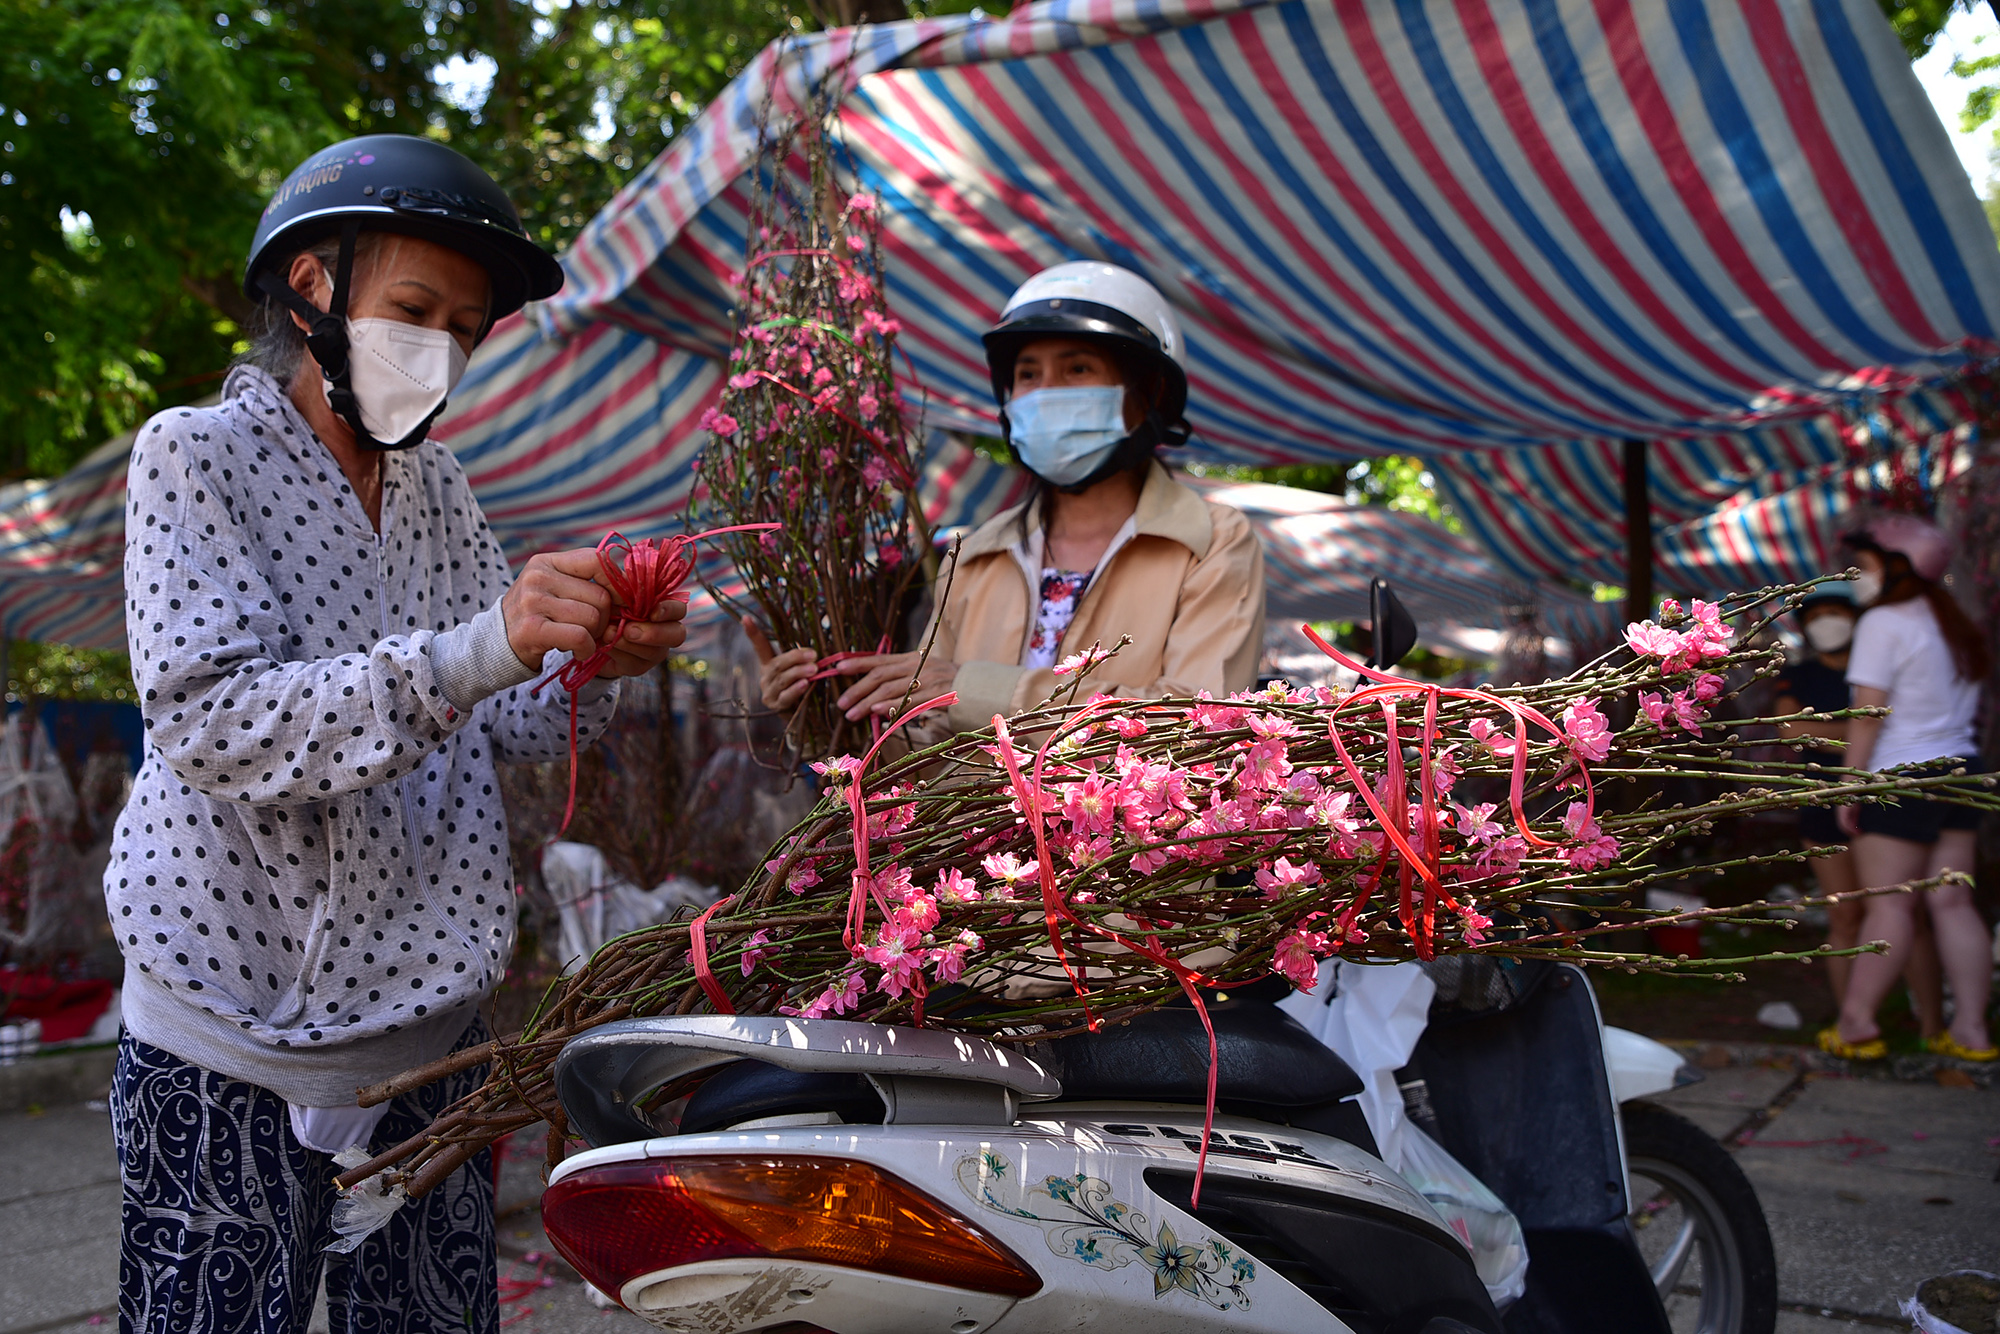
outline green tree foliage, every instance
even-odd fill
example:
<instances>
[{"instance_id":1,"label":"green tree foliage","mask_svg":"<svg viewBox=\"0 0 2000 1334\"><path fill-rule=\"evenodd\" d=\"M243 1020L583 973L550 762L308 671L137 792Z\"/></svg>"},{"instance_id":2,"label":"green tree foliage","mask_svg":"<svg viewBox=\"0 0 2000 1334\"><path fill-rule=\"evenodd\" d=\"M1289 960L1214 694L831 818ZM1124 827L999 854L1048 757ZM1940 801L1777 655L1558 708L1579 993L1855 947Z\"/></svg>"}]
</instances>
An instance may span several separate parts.
<instances>
[{"instance_id":1,"label":"green tree foliage","mask_svg":"<svg viewBox=\"0 0 2000 1334\"><path fill-rule=\"evenodd\" d=\"M1995 16L2000 18L2000 0L1915 0L1907 5L1891 0L1877 0L1885 15L1889 18L1912 61L1926 55L1955 12L1971 12L1983 4L1991 8ZM1981 82L1967 89L1967 98L1960 114L1960 132L1969 133L1989 121L2000 108L2000 84ZM1956 56L1951 65L1951 73L1962 80L1979 80L2000 71L2000 51L1972 57Z\"/></svg>"},{"instance_id":2,"label":"green tree foliage","mask_svg":"<svg viewBox=\"0 0 2000 1334\"><path fill-rule=\"evenodd\" d=\"M1953 13L1958 10L1970 8L1980 0L1910 0L1909 4L1896 0L1878 0L1882 13L1889 19L1911 60L1915 61L1927 53Z\"/></svg>"},{"instance_id":3,"label":"green tree foliage","mask_svg":"<svg viewBox=\"0 0 2000 1334\"><path fill-rule=\"evenodd\" d=\"M6 690L10 699L23 702L35 699L103 701L133 703L137 701L128 655L124 651L78 649L64 646L15 641L8 645Z\"/></svg>"},{"instance_id":4,"label":"green tree foliage","mask_svg":"<svg viewBox=\"0 0 2000 1334\"><path fill-rule=\"evenodd\" d=\"M0 474L50 475L159 407L214 393L251 310L237 284L261 204L289 169L317 148L359 133L429 134L469 154L507 187L539 242L559 249L774 36L805 26L775 0L109 0L0 0Z\"/></svg>"}]
</instances>

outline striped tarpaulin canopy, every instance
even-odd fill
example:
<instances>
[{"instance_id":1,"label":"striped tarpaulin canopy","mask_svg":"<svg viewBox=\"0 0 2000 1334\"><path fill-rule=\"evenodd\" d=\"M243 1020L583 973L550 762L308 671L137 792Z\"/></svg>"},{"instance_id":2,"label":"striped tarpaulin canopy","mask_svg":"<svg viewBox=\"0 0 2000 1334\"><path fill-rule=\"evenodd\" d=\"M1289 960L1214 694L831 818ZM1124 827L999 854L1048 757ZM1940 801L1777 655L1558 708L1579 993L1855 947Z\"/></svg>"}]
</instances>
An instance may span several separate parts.
<instances>
[{"instance_id":1,"label":"striped tarpaulin canopy","mask_svg":"<svg viewBox=\"0 0 2000 1334\"><path fill-rule=\"evenodd\" d=\"M517 316L503 322L478 352L434 435L456 452L500 542L516 564L535 551L593 545L612 528L634 539L686 532L693 463L706 437L693 429L693 408L713 395L716 365L614 325L599 324L570 339L550 339ZM121 649L125 643L122 567L127 466L133 433L110 440L64 477L0 487L0 622L9 638ZM930 435L921 486L927 520L933 528L965 528L1011 503L1025 491L1025 474L982 458L965 442L939 430ZM740 586L724 563L709 560L700 571L726 593ZM699 622L717 614L706 594L694 592L689 615Z\"/></svg>"},{"instance_id":2,"label":"striped tarpaulin canopy","mask_svg":"<svg viewBox=\"0 0 2000 1334\"><path fill-rule=\"evenodd\" d=\"M1662 572L1669 584L1698 588L1813 570L1829 552L1809 505L1768 505L1726 559L1685 526L1696 506L1748 505L1857 461L1853 423L1884 412L1955 424L1954 396L1924 391L1993 356L2000 259L1978 202L1901 50L1872 0L1238 0L1167 3L1046 0L1004 20L954 18L824 34L773 48L591 225L567 259L572 284L537 316L554 333L614 322L707 358L727 349L731 274L743 261L745 189L765 104L787 115L816 79L848 88L839 122L854 179L884 202L892 298L934 421L990 433L993 412L977 337L1019 280L1051 262L1095 256L1138 269L1168 293L1189 327L1195 457L1272 463L1408 451L1432 456L1478 538L1516 573L1623 578L1618 449L1624 439L1653 440Z\"/></svg>"},{"instance_id":3,"label":"striped tarpaulin canopy","mask_svg":"<svg viewBox=\"0 0 2000 1334\"><path fill-rule=\"evenodd\" d=\"M126 467L133 436L128 434L107 442L60 479L22 482L0 488L0 625L8 638L66 643L89 648L125 647L123 561Z\"/></svg>"},{"instance_id":4,"label":"striped tarpaulin canopy","mask_svg":"<svg viewBox=\"0 0 2000 1334\"><path fill-rule=\"evenodd\" d=\"M1955 386L1858 404L1853 409L1792 425L1703 440L1658 442L1646 450L1657 581L1671 592L1704 593L1805 579L1843 566L1838 539L1867 508L1927 508L1935 489L1956 479L1969 464L1967 445L1982 409L1968 388ZM1588 441L1532 451L1482 451L1436 461L1440 491L1488 551L1516 578L1563 577L1621 584L1626 581L1624 465L1618 446Z\"/></svg>"},{"instance_id":5,"label":"striped tarpaulin canopy","mask_svg":"<svg viewBox=\"0 0 2000 1334\"><path fill-rule=\"evenodd\" d=\"M596 335L551 345L518 323L499 330L467 381L473 406L458 409L457 421L510 422L460 457L501 542L516 562L536 550L591 544L612 526L635 538L682 532L695 437L685 434L655 457L636 461L613 450L542 447L585 430L620 433L616 410L591 415L577 386L601 371L596 360L636 359L637 396L691 392L670 379L649 378L661 350L654 341L603 325ZM1503 631L1531 606L1548 632L1593 643L1610 630L1607 610L1556 585L1511 576L1470 543L1421 515L1345 504L1336 497L1284 487L1189 478L1190 486L1247 514L1266 546L1270 615L1277 620L1366 620L1370 578L1389 578L1432 640L1458 647L1466 630ZM111 442L59 482L21 484L0 495L0 613L13 637L109 648L124 645L121 563L128 435ZM942 541L989 518L1027 493L1025 473L980 453L960 436L932 432L922 474L926 516ZM722 562L708 562L702 571L725 595L742 593L740 582ZM695 591L689 620L711 622L720 611L704 592ZM516 375L534 387L507 398L489 386L518 385Z\"/></svg>"}]
</instances>

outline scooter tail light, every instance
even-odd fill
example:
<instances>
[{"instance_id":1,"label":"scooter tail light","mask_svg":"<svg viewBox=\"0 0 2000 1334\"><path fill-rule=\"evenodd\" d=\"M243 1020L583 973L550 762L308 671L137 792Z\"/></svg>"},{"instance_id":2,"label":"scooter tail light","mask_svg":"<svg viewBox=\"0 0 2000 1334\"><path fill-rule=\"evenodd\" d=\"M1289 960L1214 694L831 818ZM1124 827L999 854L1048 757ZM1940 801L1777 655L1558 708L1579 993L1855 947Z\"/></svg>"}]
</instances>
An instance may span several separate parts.
<instances>
[{"instance_id":1,"label":"scooter tail light","mask_svg":"<svg viewBox=\"0 0 2000 1334\"><path fill-rule=\"evenodd\" d=\"M659 1269L701 1261L758 1255L758 1247L702 1210L661 1163L623 1163L578 1173L550 1187L543 1196L543 1223L552 1245L588 1282L612 1298L620 1298L622 1286L631 1279Z\"/></svg>"},{"instance_id":2,"label":"scooter tail light","mask_svg":"<svg viewBox=\"0 0 2000 1334\"><path fill-rule=\"evenodd\" d=\"M543 1221L554 1246L593 1285L613 1296L634 1277L709 1259L764 1257L825 1264L1017 1298L1038 1292L1043 1284L1035 1270L973 1224L901 1180L862 1161L814 1157L704 1156L619 1164L579 1172L552 1186L544 1196Z\"/></svg>"}]
</instances>

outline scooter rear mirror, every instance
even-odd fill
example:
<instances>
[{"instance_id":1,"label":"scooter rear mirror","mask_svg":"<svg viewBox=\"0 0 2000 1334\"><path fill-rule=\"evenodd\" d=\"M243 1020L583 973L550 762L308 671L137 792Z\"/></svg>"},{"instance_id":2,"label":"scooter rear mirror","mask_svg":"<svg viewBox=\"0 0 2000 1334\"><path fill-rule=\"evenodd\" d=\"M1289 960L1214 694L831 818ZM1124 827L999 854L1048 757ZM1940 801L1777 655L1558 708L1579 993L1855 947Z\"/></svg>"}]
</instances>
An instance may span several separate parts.
<instances>
[{"instance_id":1,"label":"scooter rear mirror","mask_svg":"<svg viewBox=\"0 0 2000 1334\"><path fill-rule=\"evenodd\" d=\"M1418 634L1415 620L1397 598L1388 582L1379 576L1372 579L1370 591L1371 637L1371 655L1366 665L1380 671L1398 664L1416 645Z\"/></svg>"}]
</instances>

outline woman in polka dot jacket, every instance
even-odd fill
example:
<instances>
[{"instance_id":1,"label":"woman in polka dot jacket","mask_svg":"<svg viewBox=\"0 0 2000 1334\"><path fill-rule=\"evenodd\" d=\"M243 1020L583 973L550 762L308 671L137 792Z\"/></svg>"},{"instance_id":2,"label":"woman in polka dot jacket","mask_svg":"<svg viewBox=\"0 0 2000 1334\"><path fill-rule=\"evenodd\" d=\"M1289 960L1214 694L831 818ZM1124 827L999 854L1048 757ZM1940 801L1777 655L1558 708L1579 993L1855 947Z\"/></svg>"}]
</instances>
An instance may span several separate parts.
<instances>
[{"instance_id":1,"label":"woman in polka dot jacket","mask_svg":"<svg viewBox=\"0 0 2000 1334\"><path fill-rule=\"evenodd\" d=\"M338 414L305 320L284 312L251 361L231 371L218 407L164 411L140 430L130 460L125 573L129 643L148 736L146 758L116 830L105 882L109 912L126 959L125 1038L115 1092L127 1218L121 1310L127 1328L304 1330L330 1229L332 1152L414 1132L437 1107L415 1098L364 1112L355 1089L483 1037L477 1006L501 981L515 938L508 839L494 765L566 756L570 704L559 686L531 696L529 684L606 635L614 608L590 549L534 557L515 581L453 454L427 439L385 450L371 433L398 405L354 368L362 424ZM315 311L345 309L355 357L381 328L464 358L514 292L489 257L452 248L450 231L423 236L357 229L340 242L296 243L268 262ZM427 1309L455 1329L497 1321L488 1170L476 1163L328 1276L352 1327L432 1328ZM651 623L629 627L601 678L578 692L579 742L594 738L613 714L620 676L650 669L682 640L679 603ZM394 367L422 379L422 363L380 342Z\"/></svg>"}]
</instances>

